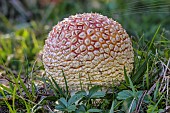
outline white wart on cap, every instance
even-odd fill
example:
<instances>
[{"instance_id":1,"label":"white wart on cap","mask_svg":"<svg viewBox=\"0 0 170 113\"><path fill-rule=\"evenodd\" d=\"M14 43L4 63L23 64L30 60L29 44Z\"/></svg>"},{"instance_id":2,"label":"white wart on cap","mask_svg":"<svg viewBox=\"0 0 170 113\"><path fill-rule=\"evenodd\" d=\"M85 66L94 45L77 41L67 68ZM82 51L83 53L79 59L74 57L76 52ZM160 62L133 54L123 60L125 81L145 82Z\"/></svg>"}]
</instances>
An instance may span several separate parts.
<instances>
[{"instance_id":1,"label":"white wart on cap","mask_svg":"<svg viewBox=\"0 0 170 113\"><path fill-rule=\"evenodd\" d=\"M87 89L90 84L95 85L110 86L113 84L119 84L124 78L124 65L126 68L128 74L133 70L134 55L131 40L126 32L119 23L102 15L95 13L85 13L83 14L79 14L66 18L55 26L54 26L52 30L49 34L47 39L46 39L43 51L43 62L45 69L47 77L51 77L48 75L51 75L61 87L65 88L65 83L64 78L62 74L63 69L70 91L74 90L74 91L78 90L82 87L83 89Z\"/></svg>"}]
</instances>

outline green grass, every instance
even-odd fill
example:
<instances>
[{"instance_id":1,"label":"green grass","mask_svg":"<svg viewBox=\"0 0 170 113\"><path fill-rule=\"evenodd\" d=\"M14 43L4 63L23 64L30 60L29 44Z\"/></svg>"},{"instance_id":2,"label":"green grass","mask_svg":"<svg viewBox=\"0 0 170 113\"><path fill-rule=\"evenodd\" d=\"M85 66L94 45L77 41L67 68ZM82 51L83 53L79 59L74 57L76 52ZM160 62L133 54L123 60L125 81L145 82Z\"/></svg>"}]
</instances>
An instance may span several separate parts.
<instances>
[{"instance_id":1,"label":"green grass","mask_svg":"<svg viewBox=\"0 0 170 113\"><path fill-rule=\"evenodd\" d=\"M169 85L170 59L170 39L169 37L170 33L169 22L168 2L164 1L165 2L145 1L139 1L137 2L133 1L129 3L121 0L111 0L103 1L99 1L100 7L96 8L93 4L83 3L80 1L64 1L57 5L54 4L41 8L37 4L32 2L31 5L25 5L22 1L22 4L26 10L30 12L33 16L28 18L21 6L20 11L14 9L14 13L9 13L14 7L8 10L8 13L3 10L0 14L0 20L3 20L0 24L0 49L0 80L3 78L9 82L7 86L0 84L0 113L3 109L3 113L8 112L15 113L22 112L32 113L30 112L43 113L58 111L77 113L88 113L92 112L111 113L115 112L122 113L124 112L129 113L135 112L136 113L155 113L164 111L170 107ZM129 76L124 70L125 80L120 86L112 86L113 93L103 92L99 86L95 86L88 90L90 92L80 91L76 92L76 94L72 95L68 92L68 85L65 90L59 87L55 80L42 77L44 70L40 55L39 54L43 47L46 38L50 29L61 19L75 13L82 12L90 12L92 11L99 12L112 18L120 22L130 35L132 39L135 56L134 68L132 73ZM16 4L5 2L4 9L7 8ZM37 86L37 81L44 82L44 86ZM22 20L20 23L17 18ZM65 79L66 85L68 81Z\"/></svg>"}]
</instances>

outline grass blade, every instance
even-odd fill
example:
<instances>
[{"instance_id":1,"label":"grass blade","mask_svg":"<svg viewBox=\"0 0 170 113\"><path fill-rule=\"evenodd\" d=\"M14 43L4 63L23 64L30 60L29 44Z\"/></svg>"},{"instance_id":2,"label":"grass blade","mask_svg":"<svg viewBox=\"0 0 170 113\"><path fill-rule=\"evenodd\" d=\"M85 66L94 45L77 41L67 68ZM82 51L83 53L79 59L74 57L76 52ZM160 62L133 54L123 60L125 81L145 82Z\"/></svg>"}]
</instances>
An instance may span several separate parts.
<instances>
[{"instance_id":1,"label":"grass blade","mask_svg":"<svg viewBox=\"0 0 170 113\"><path fill-rule=\"evenodd\" d=\"M147 67L145 76L146 80L146 86L148 90L149 88L149 66L147 62Z\"/></svg>"},{"instance_id":2,"label":"grass blade","mask_svg":"<svg viewBox=\"0 0 170 113\"><path fill-rule=\"evenodd\" d=\"M22 87L25 93L30 100L32 100L31 94L32 95L28 90L28 89L21 78L19 77L20 84Z\"/></svg>"},{"instance_id":3,"label":"grass blade","mask_svg":"<svg viewBox=\"0 0 170 113\"><path fill-rule=\"evenodd\" d=\"M136 100L137 98L137 97L134 85L133 84L130 77L128 76L127 75L130 85L130 86L133 92L133 94L135 98Z\"/></svg>"},{"instance_id":4,"label":"grass blade","mask_svg":"<svg viewBox=\"0 0 170 113\"><path fill-rule=\"evenodd\" d=\"M148 56L141 66L138 67L137 69L138 69L134 75L133 75L131 79L132 79L133 83L138 83L141 79L143 76L147 68L147 64L150 57L150 54L148 54Z\"/></svg>"},{"instance_id":5,"label":"grass blade","mask_svg":"<svg viewBox=\"0 0 170 113\"><path fill-rule=\"evenodd\" d=\"M124 75L126 83L127 86L129 83L129 81L127 73L125 66L124 67Z\"/></svg>"},{"instance_id":6,"label":"grass blade","mask_svg":"<svg viewBox=\"0 0 170 113\"><path fill-rule=\"evenodd\" d=\"M64 97L66 97L66 96L60 87L56 82L52 76L51 77L52 81L55 85L55 86L60 94L61 95ZM52 84L51 83L51 85L52 85Z\"/></svg>"},{"instance_id":7,"label":"grass blade","mask_svg":"<svg viewBox=\"0 0 170 113\"><path fill-rule=\"evenodd\" d=\"M147 52L148 53L150 51L151 47L152 46L155 39L160 29L161 25L159 25L152 39L150 44L149 45Z\"/></svg>"},{"instance_id":8,"label":"grass blade","mask_svg":"<svg viewBox=\"0 0 170 113\"><path fill-rule=\"evenodd\" d=\"M6 104L8 108L11 113L17 113L14 111L13 110L11 106L8 102L7 100L8 100L6 97L5 93L4 93L3 89L0 88L1 94L3 95L5 104ZM0 85L1 85L1 84L0 83Z\"/></svg>"},{"instance_id":9,"label":"grass blade","mask_svg":"<svg viewBox=\"0 0 170 113\"><path fill-rule=\"evenodd\" d=\"M12 103L13 111L16 112L15 107L15 101L16 95L15 97L16 93L17 85L15 85L12 96Z\"/></svg>"},{"instance_id":10,"label":"grass blade","mask_svg":"<svg viewBox=\"0 0 170 113\"><path fill-rule=\"evenodd\" d=\"M63 75L66 87L66 91L67 97L69 94L69 90L67 82L66 77L64 74L64 71L62 69L62 75Z\"/></svg>"},{"instance_id":11,"label":"grass blade","mask_svg":"<svg viewBox=\"0 0 170 113\"><path fill-rule=\"evenodd\" d=\"M112 101L112 105L110 110L109 113L114 113L114 101Z\"/></svg>"},{"instance_id":12,"label":"grass blade","mask_svg":"<svg viewBox=\"0 0 170 113\"><path fill-rule=\"evenodd\" d=\"M161 101L164 95L163 94L155 105L154 108L153 108L151 113L155 113L154 112L156 108L156 106L157 108L160 101Z\"/></svg>"}]
</instances>

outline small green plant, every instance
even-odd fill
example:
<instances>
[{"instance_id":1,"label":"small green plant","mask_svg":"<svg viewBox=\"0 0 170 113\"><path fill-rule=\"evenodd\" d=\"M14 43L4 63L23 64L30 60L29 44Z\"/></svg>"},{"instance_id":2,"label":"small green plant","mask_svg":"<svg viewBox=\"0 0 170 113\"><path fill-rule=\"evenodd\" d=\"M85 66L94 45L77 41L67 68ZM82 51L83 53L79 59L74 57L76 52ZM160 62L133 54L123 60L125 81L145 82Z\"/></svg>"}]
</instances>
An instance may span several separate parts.
<instances>
[{"instance_id":1,"label":"small green plant","mask_svg":"<svg viewBox=\"0 0 170 113\"><path fill-rule=\"evenodd\" d=\"M99 112L103 111L99 109L94 109L90 107L91 102L95 101L96 99L100 99L105 96L105 92L99 91L101 88L99 86L96 86L92 87L89 91L89 93L85 92L87 91L82 91L78 92L74 95L72 96L68 99L63 98L63 97L58 100L57 103L58 103L55 108L58 110L62 111L71 112L81 112L85 113L94 112Z\"/></svg>"},{"instance_id":2,"label":"small green plant","mask_svg":"<svg viewBox=\"0 0 170 113\"><path fill-rule=\"evenodd\" d=\"M137 91L135 88L135 87L132 82L129 76L127 76L128 80L127 84L128 82L130 85L128 86L132 89L130 90L124 90L118 93L117 98L118 100L122 100L123 104L122 105L122 110L127 112L130 113L134 112L135 110L136 108L136 110L140 109L140 106L137 104L141 104L140 101L142 102L143 101L147 104L149 100L147 99L149 98L145 98L145 95L142 95L147 91ZM136 107L139 106L139 108Z\"/></svg>"}]
</instances>

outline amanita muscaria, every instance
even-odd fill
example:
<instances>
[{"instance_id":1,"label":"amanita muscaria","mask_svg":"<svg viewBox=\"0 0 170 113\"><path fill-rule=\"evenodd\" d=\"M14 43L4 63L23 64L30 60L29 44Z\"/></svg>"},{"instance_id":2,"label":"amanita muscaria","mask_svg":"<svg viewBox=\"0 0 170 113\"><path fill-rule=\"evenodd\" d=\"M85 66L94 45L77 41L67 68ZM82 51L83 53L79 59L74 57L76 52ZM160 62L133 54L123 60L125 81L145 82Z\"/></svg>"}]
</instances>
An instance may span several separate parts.
<instances>
[{"instance_id":1,"label":"amanita muscaria","mask_svg":"<svg viewBox=\"0 0 170 113\"><path fill-rule=\"evenodd\" d=\"M70 90L77 90L81 88L87 89L90 84L95 85L110 86L113 84L119 84L124 78L124 66L129 74L133 70L134 55L131 40L126 32L119 23L105 16L95 13L85 13L83 14L78 14L69 17L60 22L55 26L53 28L49 34L47 39L46 39L43 51L43 62L45 69L47 78L48 77L52 76L61 87L65 88L65 83L64 78L62 74L62 69L65 77Z\"/></svg>"}]
</instances>

